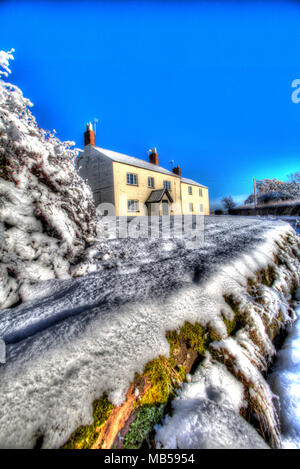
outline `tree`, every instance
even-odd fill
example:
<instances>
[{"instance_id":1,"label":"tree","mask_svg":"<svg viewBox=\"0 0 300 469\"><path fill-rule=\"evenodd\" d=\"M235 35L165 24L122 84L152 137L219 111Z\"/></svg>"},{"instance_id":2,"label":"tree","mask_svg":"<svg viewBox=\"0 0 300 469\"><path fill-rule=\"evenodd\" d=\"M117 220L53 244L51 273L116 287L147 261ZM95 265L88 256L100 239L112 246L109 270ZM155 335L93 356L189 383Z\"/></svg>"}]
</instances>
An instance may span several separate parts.
<instances>
[{"instance_id":1,"label":"tree","mask_svg":"<svg viewBox=\"0 0 300 469\"><path fill-rule=\"evenodd\" d=\"M252 194L254 193L250 194L244 202L244 205L253 204L254 202L254 194Z\"/></svg>"},{"instance_id":2,"label":"tree","mask_svg":"<svg viewBox=\"0 0 300 469\"><path fill-rule=\"evenodd\" d=\"M257 203L264 204L273 202L277 202L289 200L295 200L300 198L300 172L289 175L290 181L281 181L275 178L271 179L265 179L256 181ZM254 195L251 193L245 201L244 204L254 203Z\"/></svg>"},{"instance_id":3,"label":"tree","mask_svg":"<svg viewBox=\"0 0 300 469\"><path fill-rule=\"evenodd\" d=\"M70 265L76 262L88 243L92 240L95 234L94 209L91 190L75 171L74 162L77 152L72 149L74 142L61 142L55 135L55 131L51 132L39 128L36 121L29 108L33 105L28 99L24 98L20 88L3 80L10 74L9 63L13 58L12 50L8 52L0 51L0 235L1 239L0 256L0 308L8 307L25 298L32 283L53 278L62 278L70 276Z\"/></svg>"},{"instance_id":4,"label":"tree","mask_svg":"<svg viewBox=\"0 0 300 469\"><path fill-rule=\"evenodd\" d=\"M227 197L224 197L222 200L223 206L224 204L225 209L229 210L233 209L236 205L236 204L232 198L231 195Z\"/></svg>"},{"instance_id":5,"label":"tree","mask_svg":"<svg viewBox=\"0 0 300 469\"><path fill-rule=\"evenodd\" d=\"M300 171L297 172L289 174L288 177L290 180L290 182L293 182L300 183Z\"/></svg>"}]
</instances>

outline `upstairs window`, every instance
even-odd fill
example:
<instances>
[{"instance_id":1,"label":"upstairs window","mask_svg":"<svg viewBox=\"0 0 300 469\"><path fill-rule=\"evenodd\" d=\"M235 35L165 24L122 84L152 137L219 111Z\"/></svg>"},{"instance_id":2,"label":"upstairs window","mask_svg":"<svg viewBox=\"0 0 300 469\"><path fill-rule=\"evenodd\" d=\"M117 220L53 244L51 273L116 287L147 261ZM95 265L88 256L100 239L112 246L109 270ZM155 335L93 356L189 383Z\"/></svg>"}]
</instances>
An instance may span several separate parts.
<instances>
[{"instance_id":1,"label":"upstairs window","mask_svg":"<svg viewBox=\"0 0 300 469\"><path fill-rule=\"evenodd\" d=\"M202 197L203 195L202 189L200 187L199 192L199 196Z\"/></svg>"},{"instance_id":2,"label":"upstairs window","mask_svg":"<svg viewBox=\"0 0 300 469\"><path fill-rule=\"evenodd\" d=\"M188 188L188 194L191 195L192 195L192 188L190 185Z\"/></svg>"},{"instance_id":3,"label":"upstairs window","mask_svg":"<svg viewBox=\"0 0 300 469\"><path fill-rule=\"evenodd\" d=\"M152 177L148 177L148 187L150 188L154 188L154 178Z\"/></svg>"},{"instance_id":4,"label":"upstairs window","mask_svg":"<svg viewBox=\"0 0 300 469\"><path fill-rule=\"evenodd\" d=\"M127 184L130 185L138 185L138 179L136 174L131 173L127 173Z\"/></svg>"},{"instance_id":5,"label":"upstairs window","mask_svg":"<svg viewBox=\"0 0 300 469\"><path fill-rule=\"evenodd\" d=\"M139 201L137 200L128 200L128 211L131 212L135 212L139 211Z\"/></svg>"},{"instance_id":6,"label":"upstairs window","mask_svg":"<svg viewBox=\"0 0 300 469\"><path fill-rule=\"evenodd\" d=\"M189 203L189 211L192 212L193 212L193 203Z\"/></svg>"},{"instance_id":7,"label":"upstairs window","mask_svg":"<svg viewBox=\"0 0 300 469\"><path fill-rule=\"evenodd\" d=\"M165 180L163 184L164 184L164 189L171 190L171 183L172 182L168 181Z\"/></svg>"},{"instance_id":8,"label":"upstairs window","mask_svg":"<svg viewBox=\"0 0 300 469\"><path fill-rule=\"evenodd\" d=\"M200 209L200 210L201 215L204 211L203 203L202 205L201 203L199 207Z\"/></svg>"}]
</instances>

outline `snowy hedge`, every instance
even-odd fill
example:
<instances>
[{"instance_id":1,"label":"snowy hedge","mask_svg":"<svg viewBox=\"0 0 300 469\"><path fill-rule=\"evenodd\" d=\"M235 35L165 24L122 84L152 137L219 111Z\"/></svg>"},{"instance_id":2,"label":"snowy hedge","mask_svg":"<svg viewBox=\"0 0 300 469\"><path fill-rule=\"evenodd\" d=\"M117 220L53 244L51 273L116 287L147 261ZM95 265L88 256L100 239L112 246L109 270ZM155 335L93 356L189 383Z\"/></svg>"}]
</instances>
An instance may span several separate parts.
<instances>
[{"instance_id":1,"label":"snowy hedge","mask_svg":"<svg viewBox=\"0 0 300 469\"><path fill-rule=\"evenodd\" d=\"M10 72L8 60L13 59L12 51L8 52L0 51L0 234L1 240L0 263L0 308L8 307L26 298L30 290L30 285L38 281L54 278L64 278L69 276L70 263L74 263L94 234L94 207L90 189L76 172L73 163L77 152L71 149L73 142L61 142L55 135L55 131L49 132L39 128L35 119L29 109L33 104L24 97L20 89L4 80Z\"/></svg>"}]
</instances>

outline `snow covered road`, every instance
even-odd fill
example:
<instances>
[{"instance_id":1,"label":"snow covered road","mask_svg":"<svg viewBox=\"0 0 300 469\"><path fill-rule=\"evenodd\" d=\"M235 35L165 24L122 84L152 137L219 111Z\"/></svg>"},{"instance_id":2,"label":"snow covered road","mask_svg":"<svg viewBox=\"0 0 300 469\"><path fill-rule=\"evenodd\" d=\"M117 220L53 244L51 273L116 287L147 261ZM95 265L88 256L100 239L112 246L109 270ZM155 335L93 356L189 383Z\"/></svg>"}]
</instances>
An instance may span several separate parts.
<instances>
[{"instance_id":1,"label":"snow covered road","mask_svg":"<svg viewBox=\"0 0 300 469\"><path fill-rule=\"evenodd\" d=\"M140 239L110 240L104 247L109 254L110 263L102 262L103 270L81 277L69 280L54 280L42 283L34 287L37 296L42 295L41 299L25 303L18 307L1 311L0 336L8 344L15 344L71 317L79 315L91 319L96 308L97 314L127 303L159 297L163 298L192 282L199 283L206 280L223 265L232 261L243 253L247 253L261 241L268 230L274 229L274 221L260 221L246 217L208 217L205 222L205 243L200 250L186 250L184 239L148 240ZM121 263L118 257L124 253L125 260ZM103 245L98 248L103 251Z\"/></svg>"},{"instance_id":2,"label":"snow covered road","mask_svg":"<svg viewBox=\"0 0 300 469\"><path fill-rule=\"evenodd\" d=\"M6 363L0 366L0 447L32 447L42 434L45 447L60 447L78 425L92 423L92 401L107 391L110 400L117 405L121 403L135 372L141 372L146 363L160 354L168 355L169 347L164 331L179 328L185 320L210 323L222 333L224 324L214 312L227 309L222 296L225 284L229 289L259 268L265 266L272 257L273 243L280 235L292 229L284 223L241 217L206 217L205 222L205 244L198 250L187 250L183 239L138 240L134 239L100 241L94 259L100 250L105 261L94 262L101 270L70 280L54 280L35 287L37 299L0 312L0 336L6 343Z\"/></svg>"}]
</instances>

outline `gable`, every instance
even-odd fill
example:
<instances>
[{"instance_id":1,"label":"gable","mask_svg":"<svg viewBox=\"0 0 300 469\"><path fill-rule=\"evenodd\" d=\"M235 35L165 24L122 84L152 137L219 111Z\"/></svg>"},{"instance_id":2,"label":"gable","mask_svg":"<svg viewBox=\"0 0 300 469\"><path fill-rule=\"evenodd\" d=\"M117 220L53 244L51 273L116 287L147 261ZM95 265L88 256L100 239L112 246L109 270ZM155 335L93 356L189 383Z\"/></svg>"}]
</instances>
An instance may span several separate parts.
<instances>
[{"instance_id":1,"label":"gable","mask_svg":"<svg viewBox=\"0 0 300 469\"><path fill-rule=\"evenodd\" d=\"M168 190L166 189L161 189L157 190L152 190L148 198L145 203L159 203L162 199L171 201L169 202L173 204L173 200Z\"/></svg>"}]
</instances>

